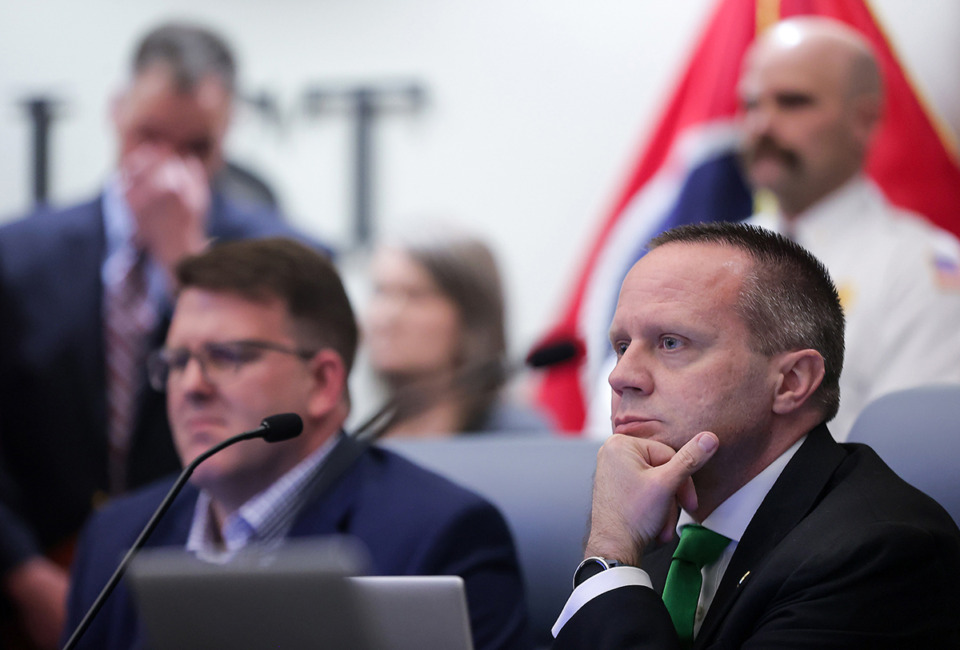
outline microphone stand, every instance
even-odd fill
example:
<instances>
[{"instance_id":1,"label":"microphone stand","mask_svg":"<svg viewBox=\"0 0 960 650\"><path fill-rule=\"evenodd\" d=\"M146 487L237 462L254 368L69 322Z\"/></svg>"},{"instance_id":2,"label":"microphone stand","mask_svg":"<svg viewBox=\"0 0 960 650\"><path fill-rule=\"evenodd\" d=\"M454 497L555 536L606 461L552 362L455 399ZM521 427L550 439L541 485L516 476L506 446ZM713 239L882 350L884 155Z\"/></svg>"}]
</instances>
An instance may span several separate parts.
<instances>
[{"instance_id":1,"label":"microphone stand","mask_svg":"<svg viewBox=\"0 0 960 650\"><path fill-rule=\"evenodd\" d=\"M256 429L229 438L203 452L183 470L165 497L109 579L63 648L63 650L72 650L76 645L125 573L130 561L142 547L198 465L205 460L225 448L238 442L250 439L264 437L264 434L270 431L269 417ZM278 441L293 436L277 438ZM299 435L299 429L295 435Z\"/></svg>"}]
</instances>

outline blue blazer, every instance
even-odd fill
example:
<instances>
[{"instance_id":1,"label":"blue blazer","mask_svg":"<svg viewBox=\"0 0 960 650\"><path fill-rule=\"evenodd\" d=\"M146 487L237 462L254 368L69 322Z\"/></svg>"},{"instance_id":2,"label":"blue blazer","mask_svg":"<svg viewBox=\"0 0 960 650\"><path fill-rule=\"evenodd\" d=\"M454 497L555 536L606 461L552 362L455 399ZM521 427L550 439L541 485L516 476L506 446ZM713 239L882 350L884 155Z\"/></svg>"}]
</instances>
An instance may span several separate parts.
<instances>
[{"instance_id":1,"label":"blue blazer","mask_svg":"<svg viewBox=\"0 0 960 650\"><path fill-rule=\"evenodd\" d=\"M74 536L91 511L92 505L107 489L106 390L101 271L105 248L101 197L66 209L46 209L0 228L0 507L0 574L29 556L46 550ZM129 460L128 486L136 488L180 468L170 438L163 396L147 388L145 369ZM274 213L242 207L214 193L207 227L212 237L225 240L274 235L298 236ZM157 347L162 344L167 323L162 321L152 338Z\"/></svg>"},{"instance_id":2,"label":"blue blazer","mask_svg":"<svg viewBox=\"0 0 960 650\"><path fill-rule=\"evenodd\" d=\"M824 425L813 430L778 479L749 524L723 576L694 644L693 649L774 648L847 649L960 648L960 532L950 516L936 502L898 478L866 445L836 443ZM644 556L642 563L656 588L628 587L613 590L587 603L564 625L553 646L557 650L654 649L679 648L679 642L660 596L677 540Z\"/></svg>"},{"instance_id":3,"label":"blue blazer","mask_svg":"<svg viewBox=\"0 0 960 650\"><path fill-rule=\"evenodd\" d=\"M476 650L525 647L526 615L522 582L512 538L500 512L483 498L386 450L374 448L365 452L327 493L312 500L301 510L288 536L292 538L334 534L351 535L363 542L371 554L373 575L460 575L465 581ZM173 482L165 481L109 505L93 517L81 538L72 577L66 636L74 630ZM145 635L125 584L122 580L83 638L79 647L100 650L143 648ZM147 547L183 546L188 538L198 492L188 484L147 542ZM356 444L349 440L341 440L340 444Z\"/></svg>"}]
</instances>

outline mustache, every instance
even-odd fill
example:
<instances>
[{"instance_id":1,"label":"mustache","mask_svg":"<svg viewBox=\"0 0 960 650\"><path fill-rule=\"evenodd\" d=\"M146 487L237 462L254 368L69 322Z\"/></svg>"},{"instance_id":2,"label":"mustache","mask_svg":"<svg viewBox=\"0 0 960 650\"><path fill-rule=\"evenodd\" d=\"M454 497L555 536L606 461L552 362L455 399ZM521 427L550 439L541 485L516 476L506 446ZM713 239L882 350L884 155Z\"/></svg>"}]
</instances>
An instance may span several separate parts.
<instances>
[{"instance_id":1,"label":"mustache","mask_svg":"<svg viewBox=\"0 0 960 650\"><path fill-rule=\"evenodd\" d=\"M762 136L751 143L747 144L743 151L743 157L746 163L750 164L761 158L768 157L772 157L778 159L788 167L792 169L797 169L801 166L802 162L798 154L793 150L783 146L770 136Z\"/></svg>"}]
</instances>

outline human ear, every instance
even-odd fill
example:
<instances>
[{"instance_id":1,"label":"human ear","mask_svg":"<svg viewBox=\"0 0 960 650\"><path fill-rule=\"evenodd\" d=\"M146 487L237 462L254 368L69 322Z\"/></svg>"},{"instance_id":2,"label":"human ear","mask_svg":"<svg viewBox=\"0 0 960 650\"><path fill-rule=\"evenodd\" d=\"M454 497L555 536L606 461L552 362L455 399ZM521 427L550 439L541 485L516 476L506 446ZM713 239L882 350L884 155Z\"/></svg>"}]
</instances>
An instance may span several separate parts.
<instances>
[{"instance_id":1,"label":"human ear","mask_svg":"<svg viewBox=\"0 0 960 650\"><path fill-rule=\"evenodd\" d=\"M342 359L338 353L329 348L324 348L318 351L308 362L309 370L314 380L307 406L308 413L313 417L322 418L343 403L344 394L346 387L347 373Z\"/></svg>"},{"instance_id":2,"label":"human ear","mask_svg":"<svg viewBox=\"0 0 960 650\"><path fill-rule=\"evenodd\" d=\"M773 411L778 414L787 414L795 411L801 407L819 387L825 373L824 361L822 355L815 350L806 349L781 354L777 357L778 363L778 379L774 396Z\"/></svg>"},{"instance_id":3,"label":"human ear","mask_svg":"<svg viewBox=\"0 0 960 650\"><path fill-rule=\"evenodd\" d=\"M856 98L854 105L853 131L859 140L863 143L864 147L868 146L870 141L882 118L882 101L880 97L872 94L867 94Z\"/></svg>"}]
</instances>

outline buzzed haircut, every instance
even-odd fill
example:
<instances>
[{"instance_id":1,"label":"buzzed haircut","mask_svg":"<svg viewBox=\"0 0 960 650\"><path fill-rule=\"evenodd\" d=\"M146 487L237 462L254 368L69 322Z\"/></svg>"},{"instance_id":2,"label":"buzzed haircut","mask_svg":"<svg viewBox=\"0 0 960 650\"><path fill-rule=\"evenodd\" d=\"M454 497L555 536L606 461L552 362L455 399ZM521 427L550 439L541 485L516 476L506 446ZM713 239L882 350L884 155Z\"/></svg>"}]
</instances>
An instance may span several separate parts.
<instances>
[{"instance_id":1,"label":"buzzed haircut","mask_svg":"<svg viewBox=\"0 0 960 650\"><path fill-rule=\"evenodd\" d=\"M844 316L837 291L824 265L806 249L783 236L762 228L741 223L714 222L682 226L665 232L651 240L647 248L651 250L670 243L714 244L736 248L750 257L754 264L745 277L736 308L751 333L751 349L768 357L786 351L813 349L818 351L824 359L825 375L812 399L822 410L825 420L830 420L836 415L840 398L839 380L843 364L844 346Z\"/></svg>"},{"instance_id":2,"label":"buzzed haircut","mask_svg":"<svg viewBox=\"0 0 960 650\"><path fill-rule=\"evenodd\" d=\"M236 69L235 58L226 42L218 35L206 28L197 25L181 22L170 22L156 27L143 37L136 49L133 64L134 77L157 63L168 66L180 91L186 92L191 91L205 78L211 75L216 76L230 94L234 93L236 85Z\"/></svg>"},{"instance_id":3,"label":"buzzed haircut","mask_svg":"<svg viewBox=\"0 0 960 650\"><path fill-rule=\"evenodd\" d=\"M303 347L328 347L340 354L348 374L353 365L358 343L358 326L344 286L334 264L323 254L294 240L281 237L233 241L215 245L201 254L185 258L177 266L175 272L179 290L194 288L212 292L236 294L255 303L278 299L285 303Z\"/></svg>"}]
</instances>

